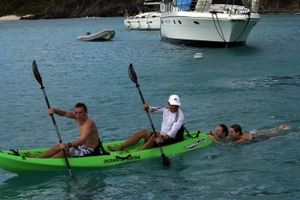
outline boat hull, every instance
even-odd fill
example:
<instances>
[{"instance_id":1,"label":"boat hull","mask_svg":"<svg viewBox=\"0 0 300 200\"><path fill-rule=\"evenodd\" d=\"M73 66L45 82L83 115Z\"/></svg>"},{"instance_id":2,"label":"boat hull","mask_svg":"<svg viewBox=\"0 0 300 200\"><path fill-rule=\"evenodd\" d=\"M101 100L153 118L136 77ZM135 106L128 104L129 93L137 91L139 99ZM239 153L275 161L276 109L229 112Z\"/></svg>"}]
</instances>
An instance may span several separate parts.
<instances>
[{"instance_id":1,"label":"boat hull","mask_svg":"<svg viewBox=\"0 0 300 200\"><path fill-rule=\"evenodd\" d=\"M207 12L206 13L196 12L183 11L171 12L167 11L162 13L161 20L161 36L162 40L194 44L220 44L218 43L227 44L236 44L236 45L245 43L251 31L258 21L260 15L252 13L248 15L249 14L235 14L217 13L215 14Z\"/></svg>"},{"instance_id":2,"label":"boat hull","mask_svg":"<svg viewBox=\"0 0 300 200\"><path fill-rule=\"evenodd\" d=\"M146 13L143 13L135 16L127 17L124 20L124 24L128 29L135 30L159 30L160 28L160 13L156 12L150 12Z\"/></svg>"},{"instance_id":3,"label":"boat hull","mask_svg":"<svg viewBox=\"0 0 300 200\"><path fill-rule=\"evenodd\" d=\"M144 142L140 142L124 151L109 152L107 145L117 145L124 141L117 141L103 144L104 147L111 155L106 155L83 157L73 157L68 159L72 170L88 170L106 168L137 161L157 158L161 158L161 153L158 147L140 151L138 149ZM65 158L31 158L26 156L26 151L19 151L20 156L15 155L10 151L0 151L0 167L10 172L18 173L39 172L62 171L66 170ZM200 149L208 146L213 143L209 136L205 134L191 133L192 137L184 136L185 138L183 141L173 144L162 147L164 152L167 156L173 156L188 152L192 150ZM28 151L34 155L38 155L46 151L48 149L35 149Z\"/></svg>"}]
</instances>

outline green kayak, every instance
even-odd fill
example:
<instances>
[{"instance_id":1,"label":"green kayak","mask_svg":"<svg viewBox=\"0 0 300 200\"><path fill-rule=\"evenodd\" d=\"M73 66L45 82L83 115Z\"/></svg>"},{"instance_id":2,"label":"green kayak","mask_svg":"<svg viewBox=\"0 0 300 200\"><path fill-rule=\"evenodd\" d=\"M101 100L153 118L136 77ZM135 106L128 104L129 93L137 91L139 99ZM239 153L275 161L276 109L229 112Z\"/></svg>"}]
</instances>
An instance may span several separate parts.
<instances>
[{"instance_id":1,"label":"green kayak","mask_svg":"<svg viewBox=\"0 0 300 200\"><path fill-rule=\"evenodd\" d=\"M144 160L158 158L162 157L159 147L140 151L139 148L144 142L140 142L133 146L123 151L116 151L112 152L106 147L109 145L115 146L124 141L117 141L115 142L104 143L103 146L110 155L105 155L82 157L72 157L68 159L72 170L85 170L105 168L127 163ZM48 149L34 149L32 150L23 150L18 152L19 155L12 151L0 151L0 167L8 171L16 173L35 172L62 171L66 170L65 158L34 158L26 157L26 152L29 152L33 155L38 155L46 151ZM163 146L163 150L166 156L170 157L194 150L209 146L212 142L209 136L205 134L193 132L189 134L185 133L183 141L171 145Z\"/></svg>"}]
</instances>

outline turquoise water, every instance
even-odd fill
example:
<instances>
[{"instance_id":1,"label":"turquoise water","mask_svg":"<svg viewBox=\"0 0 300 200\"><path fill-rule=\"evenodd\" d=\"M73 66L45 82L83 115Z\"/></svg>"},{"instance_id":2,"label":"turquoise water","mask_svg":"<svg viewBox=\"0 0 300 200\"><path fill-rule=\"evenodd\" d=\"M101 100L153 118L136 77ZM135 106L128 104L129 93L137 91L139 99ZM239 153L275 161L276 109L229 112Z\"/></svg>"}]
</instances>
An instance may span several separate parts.
<instances>
[{"instance_id":1,"label":"turquoise water","mask_svg":"<svg viewBox=\"0 0 300 200\"><path fill-rule=\"evenodd\" d=\"M133 132L140 128L151 128L143 109L135 86L128 77L127 70L130 63L134 64L145 99L152 105L166 104L168 95L175 93L180 95L188 129L206 131L213 130L218 123L232 124L239 123L247 131L273 128L281 124L288 124L292 128L283 134L265 141L244 145L215 145L177 157L171 157L172 165L171 169L165 169L159 160L151 160L105 170L75 172L77 182L70 179L67 173L18 175L0 169L0 199L244 199L300 199L300 152L299 148L300 120L300 16L264 16L253 30L245 46L227 49L178 46L160 41L159 32L130 31L125 29L121 18L98 18L0 22L0 86L0 150L13 149L29 149L50 146L58 142L55 130L47 113L46 105L38 84L32 74L32 61L36 58L51 106L71 110L75 102L82 101L88 105L90 117L95 120L100 131L103 141L125 139ZM76 41L76 37L87 32L95 32L105 28L115 28L116 35L113 41L92 43ZM67 119L55 117L64 142L78 137L78 131L73 122ZM158 130L160 124L160 116L152 116ZM194 59L195 53L203 53L203 58Z\"/></svg>"}]
</instances>

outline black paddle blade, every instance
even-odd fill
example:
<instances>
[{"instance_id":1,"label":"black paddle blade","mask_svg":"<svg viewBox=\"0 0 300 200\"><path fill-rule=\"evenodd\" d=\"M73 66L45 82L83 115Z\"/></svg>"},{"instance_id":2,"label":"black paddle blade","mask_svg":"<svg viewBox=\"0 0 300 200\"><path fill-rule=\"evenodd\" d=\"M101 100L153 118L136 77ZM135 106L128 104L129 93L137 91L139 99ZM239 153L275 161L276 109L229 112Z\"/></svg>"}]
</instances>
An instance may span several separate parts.
<instances>
[{"instance_id":1,"label":"black paddle blade","mask_svg":"<svg viewBox=\"0 0 300 200\"><path fill-rule=\"evenodd\" d=\"M163 165L167 167L169 167L171 165L171 161L170 160L165 154L161 154L162 160Z\"/></svg>"},{"instance_id":2,"label":"black paddle blade","mask_svg":"<svg viewBox=\"0 0 300 200\"><path fill-rule=\"evenodd\" d=\"M36 80L38 81L41 86L41 88L43 88L43 84L42 79L40 74L35 60L33 60L32 68L33 72L34 75Z\"/></svg>"},{"instance_id":3,"label":"black paddle blade","mask_svg":"<svg viewBox=\"0 0 300 200\"><path fill-rule=\"evenodd\" d=\"M137 81L137 76L133 65L131 64L130 64L128 69L128 73L130 78L134 83L138 84Z\"/></svg>"}]
</instances>

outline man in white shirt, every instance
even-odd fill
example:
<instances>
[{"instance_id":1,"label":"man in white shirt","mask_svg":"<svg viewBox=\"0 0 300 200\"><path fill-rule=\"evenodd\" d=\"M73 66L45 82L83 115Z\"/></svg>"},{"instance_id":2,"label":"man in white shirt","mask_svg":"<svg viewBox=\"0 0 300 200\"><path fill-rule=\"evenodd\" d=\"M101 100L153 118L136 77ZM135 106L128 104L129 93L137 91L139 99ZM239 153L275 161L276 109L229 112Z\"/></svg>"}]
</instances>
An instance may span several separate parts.
<instances>
[{"instance_id":1,"label":"man in white shirt","mask_svg":"<svg viewBox=\"0 0 300 200\"><path fill-rule=\"evenodd\" d=\"M131 136L123 143L118 146L107 146L112 151L120 151L124 149L137 143L139 140L144 139L145 143L140 149L142 150L153 147L156 144L161 144L167 142L171 142L175 141L176 135L183 127L184 121L184 117L183 113L180 108L181 105L179 95L171 95L168 100L168 106L164 107L150 107L146 102L144 105L144 109L149 111L153 113L162 113L163 117L161 127L161 131L155 134L147 130L143 129L135 133Z\"/></svg>"}]
</instances>

